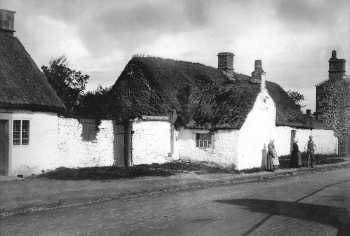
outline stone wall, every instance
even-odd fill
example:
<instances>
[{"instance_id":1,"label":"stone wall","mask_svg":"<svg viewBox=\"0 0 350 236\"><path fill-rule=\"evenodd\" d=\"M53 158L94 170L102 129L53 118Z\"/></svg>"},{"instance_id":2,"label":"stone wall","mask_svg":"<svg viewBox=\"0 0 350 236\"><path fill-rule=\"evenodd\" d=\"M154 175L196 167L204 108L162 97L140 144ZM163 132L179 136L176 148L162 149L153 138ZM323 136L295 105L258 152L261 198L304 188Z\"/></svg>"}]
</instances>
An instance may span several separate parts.
<instances>
[{"instance_id":1,"label":"stone wall","mask_svg":"<svg viewBox=\"0 0 350 236\"><path fill-rule=\"evenodd\" d=\"M196 146L196 134L205 133L209 133L209 130L193 129L180 129L177 133L175 147L177 155L179 159L195 161L201 161L214 162L221 165L226 166L231 166L237 163L237 152L238 138L239 130L218 130L211 133L212 137L212 143L211 147L207 148L201 148Z\"/></svg>"},{"instance_id":2,"label":"stone wall","mask_svg":"<svg viewBox=\"0 0 350 236\"><path fill-rule=\"evenodd\" d=\"M292 130L295 130L295 138L298 142L299 150L302 152L306 152L307 148L307 143L310 135L312 135L316 148L315 152L318 154L329 154L336 155L338 151L338 140L334 133L335 132L331 130L315 129L312 130L308 129L297 129L290 127L284 126L276 127L275 136L275 144L276 150L279 156L284 155L289 155L291 147L291 134Z\"/></svg>"},{"instance_id":3,"label":"stone wall","mask_svg":"<svg viewBox=\"0 0 350 236\"><path fill-rule=\"evenodd\" d=\"M339 138L340 150L341 153L345 153L347 148L345 144L346 139L350 134L350 83L344 79L340 79L334 80L328 80L317 86L316 87L316 114L318 120L322 121L323 125L328 128L334 130L337 137Z\"/></svg>"},{"instance_id":4,"label":"stone wall","mask_svg":"<svg viewBox=\"0 0 350 236\"><path fill-rule=\"evenodd\" d=\"M146 120L135 120L132 124L132 164L136 165L139 164L164 163L165 162L173 159L171 152L171 123L168 121Z\"/></svg>"},{"instance_id":5,"label":"stone wall","mask_svg":"<svg viewBox=\"0 0 350 236\"><path fill-rule=\"evenodd\" d=\"M59 117L58 120L58 158L56 161L55 166L75 167L104 166L113 165L114 161L114 147L113 120L107 120L97 121L90 119L79 119Z\"/></svg>"}]
</instances>

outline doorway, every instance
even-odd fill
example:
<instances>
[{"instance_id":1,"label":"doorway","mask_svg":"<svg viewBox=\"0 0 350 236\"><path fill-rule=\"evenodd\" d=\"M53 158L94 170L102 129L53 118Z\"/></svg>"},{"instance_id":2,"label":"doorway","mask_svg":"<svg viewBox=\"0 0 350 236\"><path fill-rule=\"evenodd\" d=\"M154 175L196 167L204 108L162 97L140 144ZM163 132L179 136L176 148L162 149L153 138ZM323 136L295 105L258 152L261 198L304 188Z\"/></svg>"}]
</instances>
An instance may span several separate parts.
<instances>
[{"instance_id":1,"label":"doorway","mask_svg":"<svg viewBox=\"0 0 350 236\"><path fill-rule=\"evenodd\" d=\"M291 130L291 134L290 145L290 153L292 153L293 147L293 145L295 141L296 134L296 130Z\"/></svg>"},{"instance_id":2,"label":"doorway","mask_svg":"<svg viewBox=\"0 0 350 236\"><path fill-rule=\"evenodd\" d=\"M8 175L9 169L9 133L8 120L0 120L0 175Z\"/></svg>"}]
</instances>

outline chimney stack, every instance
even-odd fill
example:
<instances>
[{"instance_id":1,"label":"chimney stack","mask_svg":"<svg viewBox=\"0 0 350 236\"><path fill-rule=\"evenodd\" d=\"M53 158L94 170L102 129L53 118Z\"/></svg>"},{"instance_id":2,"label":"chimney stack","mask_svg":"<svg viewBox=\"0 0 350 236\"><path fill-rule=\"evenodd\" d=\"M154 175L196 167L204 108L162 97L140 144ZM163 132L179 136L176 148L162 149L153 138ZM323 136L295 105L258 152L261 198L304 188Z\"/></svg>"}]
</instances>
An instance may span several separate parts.
<instances>
[{"instance_id":1,"label":"chimney stack","mask_svg":"<svg viewBox=\"0 0 350 236\"><path fill-rule=\"evenodd\" d=\"M218 69L229 74L233 74L234 70L233 66L234 54L230 52L221 52L217 54L218 58Z\"/></svg>"},{"instance_id":2,"label":"chimney stack","mask_svg":"<svg viewBox=\"0 0 350 236\"><path fill-rule=\"evenodd\" d=\"M329 79L342 79L345 74L345 63L346 63L345 59L338 59L336 54L336 50L332 50L332 55L330 59L329 60Z\"/></svg>"},{"instance_id":3,"label":"chimney stack","mask_svg":"<svg viewBox=\"0 0 350 236\"><path fill-rule=\"evenodd\" d=\"M13 11L2 9L0 9L0 30L7 33L11 35L15 32L14 27L14 16L15 12Z\"/></svg>"},{"instance_id":4,"label":"chimney stack","mask_svg":"<svg viewBox=\"0 0 350 236\"><path fill-rule=\"evenodd\" d=\"M251 74L251 81L255 83L260 83L262 78L262 76L264 73L264 71L262 67L262 60L255 60L254 69L254 70Z\"/></svg>"}]
</instances>

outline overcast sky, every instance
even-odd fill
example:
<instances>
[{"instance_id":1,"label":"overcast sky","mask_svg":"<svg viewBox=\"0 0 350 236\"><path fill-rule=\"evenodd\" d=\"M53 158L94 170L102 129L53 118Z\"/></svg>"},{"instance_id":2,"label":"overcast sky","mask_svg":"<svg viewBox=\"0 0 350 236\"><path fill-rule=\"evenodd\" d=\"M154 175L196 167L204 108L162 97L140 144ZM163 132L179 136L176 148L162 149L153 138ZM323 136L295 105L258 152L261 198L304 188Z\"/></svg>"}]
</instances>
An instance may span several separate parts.
<instances>
[{"instance_id":1,"label":"overcast sky","mask_svg":"<svg viewBox=\"0 0 350 236\"><path fill-rule=\"evenodd\" d=\"M48 64L49 60L63 54L67 56L73 68L81 70L91 76L88 88L95 89L97 85L108 86L113 84L130 58L135 54L151 55L197 62L216 67L217 63L216 53L222 51L232 51L235 55L234 67L237 72L250 74L253 69L254 59L261 59L269 80L276 82L286 89L298 90L306 96L306 106L314 110L315 98L315 84L327 79L328 61L332 49L337 49L339 57L350 60L350 0L344 0L221 0L186 0L129 0L125 1L71 0L58 0L54 1L40 0L0 0L0 7L16 11L15 25L16 33L38 65Z\"/></svg>"}]
</instances>

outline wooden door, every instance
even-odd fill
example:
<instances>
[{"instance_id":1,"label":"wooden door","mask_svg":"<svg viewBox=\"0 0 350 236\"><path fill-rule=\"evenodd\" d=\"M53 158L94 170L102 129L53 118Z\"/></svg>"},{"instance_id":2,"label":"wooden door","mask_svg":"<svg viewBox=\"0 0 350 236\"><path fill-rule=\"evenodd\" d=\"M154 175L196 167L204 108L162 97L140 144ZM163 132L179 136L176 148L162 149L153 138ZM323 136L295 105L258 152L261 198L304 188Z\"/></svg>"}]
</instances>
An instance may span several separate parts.
<instances>
[{"instance_id":1,"label":"wooden door","mask_svg":"<svg viewBox=\"0 0 350 236\"><path fill-rule=\"evenodd\" d=\"M8 175L9 165L9 140L8 121L6 120L0 120L0 175Z\"/></svg>"},{"instance_id":2,"label":"wooden door","mask_svg":"<svg viewBox=\"0 0 350 236\"><path fill-rule=\"evenodd\" d=\"M293 144L295 140L296 134L296 130L291 130L291 134L290 145L290 152L292 152L293 148Z\"/></svg>"}]
</instances>

